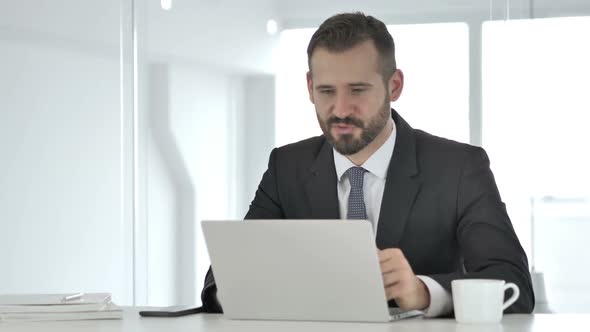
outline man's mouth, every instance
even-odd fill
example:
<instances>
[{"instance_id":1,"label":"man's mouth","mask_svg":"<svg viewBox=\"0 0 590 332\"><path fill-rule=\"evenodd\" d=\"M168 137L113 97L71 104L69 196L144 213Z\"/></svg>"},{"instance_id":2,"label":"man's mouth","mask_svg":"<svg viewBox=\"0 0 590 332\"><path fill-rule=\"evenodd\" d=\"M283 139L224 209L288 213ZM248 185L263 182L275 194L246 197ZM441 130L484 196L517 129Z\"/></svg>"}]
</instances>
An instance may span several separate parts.
<instances>
[{"instance_id":1,"label":"man's mouth","mask_svg":"<svg viewBox=\"0 0 590 332\"><path fill-rule=\"evenodd\" d=\"M355 125L349 124L342 124L337 123L332 125L332 128L337 134L341 135L348 134L352 134L354 129L357 128Z\"/></svg>"}]
</instances>

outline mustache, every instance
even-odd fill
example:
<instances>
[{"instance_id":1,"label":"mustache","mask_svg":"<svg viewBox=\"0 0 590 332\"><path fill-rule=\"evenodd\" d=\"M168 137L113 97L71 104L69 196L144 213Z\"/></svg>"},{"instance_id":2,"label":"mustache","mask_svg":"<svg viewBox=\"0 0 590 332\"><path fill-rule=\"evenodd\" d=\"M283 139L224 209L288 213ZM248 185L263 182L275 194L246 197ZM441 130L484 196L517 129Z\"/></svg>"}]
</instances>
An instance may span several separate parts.
<instances>
[{"instance_id":1,"label":"mustache","mask_svg":"<svg viewBox=\"0 0 590 332\"><path fill-rule=\"evenodd\" d=\"M341 118L335 117L334 116L329 118L326 122L329 126L336 124L354 125L355 126L360 128L364 128L364 124L362 120L356 118L350 117Z\"/></svg>"}]
</instances>

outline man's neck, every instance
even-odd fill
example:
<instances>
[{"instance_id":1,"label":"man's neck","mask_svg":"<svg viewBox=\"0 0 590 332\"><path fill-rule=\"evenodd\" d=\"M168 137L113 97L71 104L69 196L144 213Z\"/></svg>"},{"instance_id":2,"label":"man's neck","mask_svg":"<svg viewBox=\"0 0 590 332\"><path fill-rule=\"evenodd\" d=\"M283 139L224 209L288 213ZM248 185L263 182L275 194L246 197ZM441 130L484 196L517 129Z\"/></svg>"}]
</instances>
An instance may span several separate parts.
<instances>
[{"instance_id":1,"label":"man's neck","mask_svg":"<svg viewBox=\"0 0 590 332\"><path fill-rule=\"evenodd\" d=\"M353 163L358 166L363 164L385 143L391 134L393 129L393 120L394 119L390 118L386 125L376 138L364 148L360 151L352 155L345 156Z\"/></svg>"}]
</instances>

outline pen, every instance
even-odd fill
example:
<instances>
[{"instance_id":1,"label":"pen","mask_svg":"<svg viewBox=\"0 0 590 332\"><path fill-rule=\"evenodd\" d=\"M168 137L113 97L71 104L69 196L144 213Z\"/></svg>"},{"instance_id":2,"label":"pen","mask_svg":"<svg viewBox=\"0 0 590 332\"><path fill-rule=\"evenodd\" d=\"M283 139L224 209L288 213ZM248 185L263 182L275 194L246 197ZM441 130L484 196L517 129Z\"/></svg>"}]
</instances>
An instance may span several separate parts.
<instances>
[{"instance_id":1,"label":"pen","mask_svg":"<svg viewBox=\"0 0 590 332\"><path fill-rule=\"evenodd\" d=\"M84 293L77 293L75 294L63 297L62 299L62 303L63 303L75 300L81 299L83 297Z\"/></svg>"}]
</instances>

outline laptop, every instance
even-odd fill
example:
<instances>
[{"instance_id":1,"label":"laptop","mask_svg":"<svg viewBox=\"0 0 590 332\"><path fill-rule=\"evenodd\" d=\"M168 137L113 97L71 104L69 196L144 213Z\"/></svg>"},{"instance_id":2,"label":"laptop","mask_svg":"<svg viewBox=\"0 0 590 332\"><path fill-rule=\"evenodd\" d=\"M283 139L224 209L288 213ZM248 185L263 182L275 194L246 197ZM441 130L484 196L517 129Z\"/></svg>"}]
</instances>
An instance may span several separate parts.
<instances>
[{"instance_id":1,"label":"laptop","mask_svg":"<svg viewBox=\"0 0 590 332\"><path fill-rule=\"evenodd\" d=\"M231 319L379 322L385 322L423 315L417 310L404 312L396 308L388 308L371 224L366 221L352 220L241 220L237 221L202 221L202 227L218 289L217 295L226 316Z\"/></svg>"}]
</instances>

